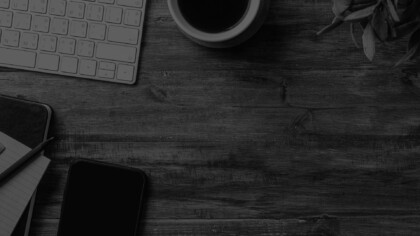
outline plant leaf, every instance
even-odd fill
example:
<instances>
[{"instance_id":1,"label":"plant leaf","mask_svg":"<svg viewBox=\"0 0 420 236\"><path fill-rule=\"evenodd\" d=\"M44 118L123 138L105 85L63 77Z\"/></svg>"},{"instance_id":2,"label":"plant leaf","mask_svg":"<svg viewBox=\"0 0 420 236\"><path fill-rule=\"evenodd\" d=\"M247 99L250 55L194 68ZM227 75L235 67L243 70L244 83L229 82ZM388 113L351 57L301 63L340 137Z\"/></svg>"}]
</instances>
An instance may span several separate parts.
<instances>
[{"instance_id":1,"label":"plant leaf","mask_svg":"<svg viewBox=\"0 0 420 236\"><path fill-rule=\"evenodd\" d=\"M376 40L374 31L372 26L370 23L365 27L364 32L362 37L363 41L363 46L365 54L370 61L373 61L375 55L376 47Z\"/></svg>"},{"instance_id":2,"label":"plant leaf","mask_svg":"<svg viewBox=\"0 0 420 236\"><path fill-rule=\"evenodd\" d=\"M396 64L395 66L398 66L412 59L420 54L420 28L419 28L411 35L408 46L408 50L404 57L399 60Z\"/></svg>"},{"instance_id":3,"label":"plant leaf","mask_svg":"<svg viewBox=\"0 0 420 236\"><path fill-rule=\"evenodd\" d=\"M344 21L348 22L349 21L359 21L369 17L373 14L377 6L378 5L375 5L368 7L358 11L356 11L350 14L344 18Z\"/></svg>"},{"instance_id":4,"label":"plant leaf","mask_svg":"<svg viewBox=\"0 0 420 236\"><path fill-rule=\"evenodd\" d=\"M392 18L395 22L400 22L400 18L395 7L393 2L391 0L387 0L387 4L389 12ZM397 3L398 5L398 2Z\"/></svg>"},{"instance_id":5,"label":"plant leaf","mask_svg":"<svg viewBox=\"0 0 420 236\"><path fill-rule=\"evenodd\" d=\"M352 4L352 0L333 0L333 11L336 16L339 16L343 14L351 5Z\"/></svg>"},{"instance_id":6,"label":"plant leaf","mask_svg":"<svg viewBox=\"0 0 420 236\"><path fill-rule=\"evenodd\" d=\"M396 67L410 60L416 56L420 51L420 43L414 47L409 50L396 64L395 67Z\"/></svg>"},{"instance_id":7,"label":"plant leaf","mask_svg":"<svg viewBox=\"0 0 420 236\"><path fill-rule=\"evenodd\" d=\"M341 25L343 22L341 18L337 17L336 16L333 20L333 22L329 25L325 27L321 30L318 32L317 33L318 37L319 36L323 34L327 33Z\"/></svg>"},{"instance_id":8,"label":"plant leaf","mask_svg":"<svg viewBox=\"0 0 420 236\"><path fill-rule=\"evenodd\" d=\"M376 34L381 41L386 41L388 37L388 31L389 27L388 26L386 10L382 7L380 8L379 8L373 16L371 23L374 30Z\"/></svg>"},{"instance_id":9,"label":"plant leaf","mask_svg":"<svg viewBox=\"0 0 420 236\"><path fill-rule=\"evenodd\" d=\"M394 0L394 4L396 8L397 10L399 5L399 0Z\"/></svg>"},{"instance_id":10,"label":"plant leaf","mask_svg":"<svg viewBox=\"0 0 420 236\"><path fill-rule=\"evenodd\" d=\"M396 28L395 26L396 35L395 39L397 39L405 36L415 31L416 28L420 25L420 21L418 20L414 21L413 21L400 25L399 24Z\"/></svg>"},{"instance_id":11,"label":"plant leaf","mask_svg":"<svg viewBox=\"0 0 420 236\"><path fill-rule=\"evenodd\" d=\"M371 6L378 4L377 1L378 0L354 0L353 3L348 10L350 10L352 12L364 9Z\"/></svg>"}]
</instances>

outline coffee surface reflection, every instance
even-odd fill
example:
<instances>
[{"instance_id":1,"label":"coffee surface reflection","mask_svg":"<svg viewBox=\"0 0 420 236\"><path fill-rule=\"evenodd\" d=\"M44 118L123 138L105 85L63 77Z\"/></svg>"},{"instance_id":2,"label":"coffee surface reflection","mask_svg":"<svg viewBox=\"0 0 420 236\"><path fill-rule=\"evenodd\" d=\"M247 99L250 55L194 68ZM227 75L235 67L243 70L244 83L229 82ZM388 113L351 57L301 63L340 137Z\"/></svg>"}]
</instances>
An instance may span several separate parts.
<instances>
[{"instance_id":1,"label":"coffee surface reflection","mask_svg":"<svg viewBox=\"0 0 420 236\"><path fill-rule=\"evenodd\" d=\"M189 24L198 30L209 33L218 33L226 31L236 26L241 21L248 9L249 4L249 0L178 0L179 9Z\"/></svg>"}]
</instances>

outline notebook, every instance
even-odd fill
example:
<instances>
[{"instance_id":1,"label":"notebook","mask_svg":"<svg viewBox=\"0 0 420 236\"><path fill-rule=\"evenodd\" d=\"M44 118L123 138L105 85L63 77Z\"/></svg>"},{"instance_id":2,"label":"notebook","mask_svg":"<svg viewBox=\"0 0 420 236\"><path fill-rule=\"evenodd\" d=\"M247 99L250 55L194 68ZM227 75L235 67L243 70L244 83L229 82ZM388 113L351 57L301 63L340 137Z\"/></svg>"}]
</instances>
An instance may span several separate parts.
<instances>
[{"instance_id":1,"label":"notebook","mask_svg":"<svg viewBox=\"0 0 420 236\"><path fill-rule=\"evenodd\" d=\"M0 182L0 235L12 235L13 232L26 207L30 201L49 164L50 160L44 156L41 155L27 162L6 179ZM0 142L2 142L5 147L4 151L0 156L0 173L4 172L4 171L16 162L32 149L17 141L1 132L0 133Z\"/></svg>"},{"instance_id":2,"label":"notebook","mask_svg":"<svg viewBox=\"0 0 420 236\"><path fill-rule=\"evenodd\" d=\"M52 117L52 110L47 105L6 96L0 95L0 131L17 140L29 147L33 148L46 139ZM21 218L12 235L13 236L27 236L29 232L33 209L35 201L35 194L26 208L24 213Z\"/></svg>"}]
</instances>

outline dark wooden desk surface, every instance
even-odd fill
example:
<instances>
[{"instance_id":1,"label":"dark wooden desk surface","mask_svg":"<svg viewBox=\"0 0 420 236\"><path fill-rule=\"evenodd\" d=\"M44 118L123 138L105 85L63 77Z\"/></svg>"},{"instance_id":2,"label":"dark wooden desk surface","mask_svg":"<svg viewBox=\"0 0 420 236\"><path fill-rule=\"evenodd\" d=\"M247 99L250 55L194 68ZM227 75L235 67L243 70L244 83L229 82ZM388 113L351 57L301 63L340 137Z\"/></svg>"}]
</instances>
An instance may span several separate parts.
<instances>
[{"instance_id":1,"label":"dark wooden desk surface","mask_svg":"<svg viewBox=\"0 0 420 236\"><path fill-rule=\"evenodd\" d=\"M313 34L331 20L330 0L274 0L269 18L260 32L242 47L229 50L212 50L195 45L179 32L170 16L165 0L149 0L141 66L140 80L134 87L5 69L0 72L0 93L48 103L56 110L53 132L60 140L47 151L53 162L39 189L31 235L56 235L63 190L69 163L73 158L83 157L142 168L150 178L150 195L142 228L145 235L400 235L418 235L420 231L420 91L415 84L402 81L401 69L390 68L403 52L405 44L391 45L390 50L380 46L376 62L369 64L361 51L354 48L345 27L318 40Z\"/></svg>"}]
</instances>

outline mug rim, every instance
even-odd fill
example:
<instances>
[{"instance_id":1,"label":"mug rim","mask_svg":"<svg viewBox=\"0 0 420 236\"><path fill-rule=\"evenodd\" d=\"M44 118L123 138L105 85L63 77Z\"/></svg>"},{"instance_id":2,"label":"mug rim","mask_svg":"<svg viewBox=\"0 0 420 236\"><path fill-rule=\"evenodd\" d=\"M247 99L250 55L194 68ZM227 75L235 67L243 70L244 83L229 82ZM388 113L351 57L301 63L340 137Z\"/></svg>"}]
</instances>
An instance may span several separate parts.
<instances>
[{"instance_id":1,"label":"mug rim","mask_svg":"<svg viewBox=\"0 0 420 236\"><path fill-rule=\"evenodd\" d=\"M179 8L178 0L168 0L168 4L170 12L178 26L188 35L196 39L200 40L204 42L215 43L227 41L232 39L240 35L247 30L256 18L259 12L261 4L261 0L249 0L249 4L248 8L246 12L242 18L235 26L228 30L222 32L216 33L210 33L199 30L192 26L184 17Z\"/></svg>"}]
</instances>

